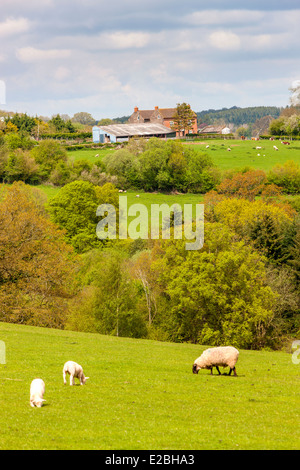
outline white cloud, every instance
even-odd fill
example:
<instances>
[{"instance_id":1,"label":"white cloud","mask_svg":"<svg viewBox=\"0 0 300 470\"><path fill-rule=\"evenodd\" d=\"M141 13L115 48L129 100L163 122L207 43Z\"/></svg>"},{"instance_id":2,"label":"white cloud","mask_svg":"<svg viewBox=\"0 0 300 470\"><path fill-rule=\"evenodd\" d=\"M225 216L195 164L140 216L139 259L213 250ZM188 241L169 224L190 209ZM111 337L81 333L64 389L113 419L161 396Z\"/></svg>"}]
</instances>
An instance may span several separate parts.
<instances>
[{"instance_id":1,"label":"white cloud","mask_svg":"<svg viewBox=\"0 0 300 470\"><path fill-rule=\"evenodd\" d=\"M150 34L141 32L128 32L116 31L118 32L100 34L99 39L99 46L111 49L118 49L139 48L143 48L149 43L150 39Z\"/></svg>"},{"instance_id":2,"label":"white cloud","mask_svg":"<svg viewBox=\"0 0 300 470\"><path fill-rule=\"evenodd\" d=\"M32 47L26 47L17 49L16 54L17 57L21 62L30 63L38 62L46 60L46 61L54 59L64 59L70 56L71 52L70 50L62 49L55 49L45 50L39 49Z\"/></svg>"},{"instance_id":3,"label":"white cloud","mask_svg":"<svg viewBox=\"0 0 300 470\"><path fill-rule=\"evenodd\" d=\"M8 36L17 35L28 31L30 27L30 22L25 18L7 18L5 21L0 23L0 37L4 37Z\"/></svg>"},{"instance_id":4,"label":"white cloud","mask_svg":"<svg viewBox=\"0 0 300 470\"><path fill-rule=\"evenodd\" d=\"M232 50L236 50L240 48L241 43L240 39L238 35L230 31L226 31L220 30L221 31L216 31L210 34L209 37L209 41L212 46L218 49L231 51Z\"/></svg>"}]
</instances>

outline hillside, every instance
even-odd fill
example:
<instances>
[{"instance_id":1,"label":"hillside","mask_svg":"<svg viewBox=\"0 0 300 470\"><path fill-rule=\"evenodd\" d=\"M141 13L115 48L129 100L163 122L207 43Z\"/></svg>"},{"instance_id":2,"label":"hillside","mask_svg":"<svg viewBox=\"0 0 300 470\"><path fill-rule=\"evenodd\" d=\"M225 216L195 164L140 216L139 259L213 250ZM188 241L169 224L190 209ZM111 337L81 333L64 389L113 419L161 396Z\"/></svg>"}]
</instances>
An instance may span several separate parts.
<instances>
[{"instance_id":1,"label":"hillside","mask_svg":"<svg viewBox=\"0 0 300 470\"><path fill-rule=\"evenodd\" d=\"M224 108L217 110L214 109L204 110L200 112L197 112L198 124L204 122L208 124L212 124L219 120L223 120L227 125L232 124L238 127L244 124L249 124L253 123L257 120L265 116L270 116L276 119L280 114L281 108L275 107L276 106L269 107L265 106L251 107L241 108L234 106L230 108Z\"/></svg>"},{"instance_id":2,"label":"hillside","mask_svg":"<svg viewBox=\"0 0 300 470\"><path fill-rule=\"evenodd\" d=\"M0 364L1 408L0 449L7 449L176 449L297 449L299 445L297 433L300 408L299 391L299 366L293 363L291 354L281 352L253 351L241 351L237 367L237 377L222 375L210 375L208 370L201 370L198 375L192 374L192 364L205 347L188 344L160 343L156 341L140 340L0 323L0 339L6 345L6 364ZM85 386L63 385L62 370L64 362L71 359L80 363L90 378ZM29 386L34 377L42 377L46 384L45 403L42 408L31 408L29 404Z\"/></svg>"}]
</instances>

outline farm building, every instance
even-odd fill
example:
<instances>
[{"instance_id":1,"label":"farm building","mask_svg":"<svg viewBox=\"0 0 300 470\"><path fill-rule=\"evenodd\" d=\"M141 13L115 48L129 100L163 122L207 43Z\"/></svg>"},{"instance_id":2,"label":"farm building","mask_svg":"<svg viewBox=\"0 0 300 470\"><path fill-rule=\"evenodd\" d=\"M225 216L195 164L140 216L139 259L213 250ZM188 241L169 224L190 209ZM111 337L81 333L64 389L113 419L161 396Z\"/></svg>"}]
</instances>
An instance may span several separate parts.
<instances>
[{"instance_id":1,"label":"farm building","mask_svg":"<svg viewBox=\"0 0 300 470\"><path fill-rule=\"evenodd\" d=\"M229 127L222 125L214 125L201 124L198 128L198 133L201 134L220 134L225 135L231 133L231 129Z\"/></svg>"},{"instance_id":2,"label":"farm building","mask_svg":"<svg viewBox=\"0 0 300 470\"><path fill-rule=\"evenodd\" d=\"M176 133L167 127L162 124L144 123L137 124L115 124L104 126L94 126L92 130L93 132L93 143L105 143L110 142L112 143L128 141L131 137L145 137L172 138L176 136Z\"/></svg>"},{"instance_id":3,"label":"farm building","mask_svg":"<svg viewBox=\"0 0 300 470\"><path fill-rule=\"evenodd\" d=\"M172 128L174 116L177 112L177 108L160 108L157 106L155 106L154 110L141 110L137 107L134 108L134 112L127 121L130 123L160 123L167 127L170 129ZM193 126L190 133L197 133L197 116L194 112Z\"/></svg>"}]
</instances>

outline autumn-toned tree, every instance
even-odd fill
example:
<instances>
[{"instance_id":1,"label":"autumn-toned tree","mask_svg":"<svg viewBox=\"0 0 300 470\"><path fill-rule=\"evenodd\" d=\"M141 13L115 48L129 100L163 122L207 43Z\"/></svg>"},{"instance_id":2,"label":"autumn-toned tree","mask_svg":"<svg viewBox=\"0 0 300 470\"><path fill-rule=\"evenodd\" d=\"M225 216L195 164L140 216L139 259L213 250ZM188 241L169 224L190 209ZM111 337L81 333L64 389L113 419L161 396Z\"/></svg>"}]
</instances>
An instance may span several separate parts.
<instances>
[{"instance_id":1,"label":"autumn-toned tree","mask_svg":"<svg viewBox=\"0 0 300 470\"><path fill-rule=\"evenodd\" d=\"M66 315L66 299L72 294L72 276L75 260L72 248L67 245L64 241L63 233L54 225L50 221L45 213L44 206L45 201L42 197L42 193L38 190L33 190L22 182L15 183L8 188L0 202L0 320L10 322L60 328L64 326Z\"/></svg>"},{"instance_id":2,"label":"autumn-toned tree","mask_svg":"<svg viewBox=\"0 0 300 470\"><path fill-rule=\"evenodd\" d=\"M239 172L233 175L233 177L224 179L217 187L217 192L221 194L225 194L229 196L233 196L239 198L245 198L249 200L254 200L255 196L259 195L263 189L267 179L265 172L261 170L250 170L243 173Z\"/></svg>"}]
</instances>

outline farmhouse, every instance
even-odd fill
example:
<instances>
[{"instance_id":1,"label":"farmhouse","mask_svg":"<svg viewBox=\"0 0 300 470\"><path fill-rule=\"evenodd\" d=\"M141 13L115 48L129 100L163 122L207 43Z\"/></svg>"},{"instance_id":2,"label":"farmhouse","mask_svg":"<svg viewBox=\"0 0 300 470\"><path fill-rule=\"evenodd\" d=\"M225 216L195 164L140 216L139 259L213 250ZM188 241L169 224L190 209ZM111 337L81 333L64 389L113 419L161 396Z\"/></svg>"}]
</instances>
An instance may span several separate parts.
<instances>
[{"instance_id":1,"label":"farmhouse","mask_svg":"<svg viewBox=\"0 0 300 470\"><path fill-rule=\"evenodd\" d=\"M93 134L93 143L107 143L112 142L112 143L128 141L132 137L146 137L171 138L176 136L176 133L168 127L160 123L132 123L128 124L116 124L105 126L94 126L92 130Z\"/></svg>"},{"instance_id":2,"label":"farmhouse","mask_svg":"<svg viewBox=\"0 0 300 470\"><path fill-rule=\"evenodd\" d=\"M177 108L160 108L157 106L155 106L154 110L140 110L136 106L133 113L128 120L129 123L160 123L167 127L171 129L173 124L174 116L177 112ZM190 132L197 134L197 116L194 112L193 122L193 126Z\"/></svg>"}]
</instances>

